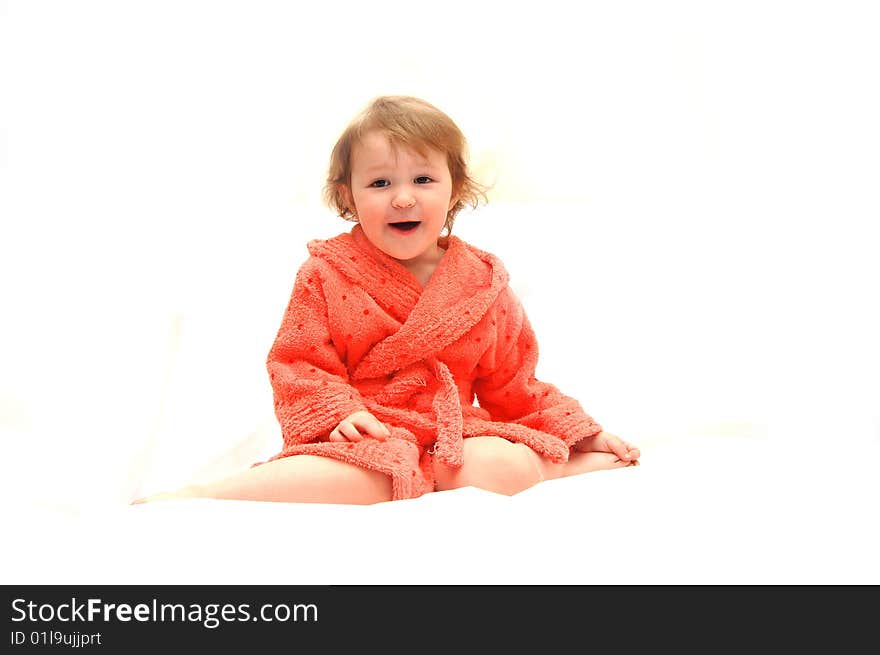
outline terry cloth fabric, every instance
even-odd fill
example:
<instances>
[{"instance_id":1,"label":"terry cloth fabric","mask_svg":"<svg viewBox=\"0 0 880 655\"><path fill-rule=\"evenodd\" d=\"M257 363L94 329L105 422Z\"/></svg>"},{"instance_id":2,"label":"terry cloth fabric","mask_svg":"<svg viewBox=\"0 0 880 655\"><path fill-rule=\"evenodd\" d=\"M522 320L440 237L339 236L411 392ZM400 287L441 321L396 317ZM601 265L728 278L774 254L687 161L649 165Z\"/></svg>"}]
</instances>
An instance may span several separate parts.
<instances>
[{"instance_id":1,"label":"terry cloth fabric","mask_svg":"<svg viewBox=\"0 0 880 655\"><path fill-rule=\"evenodd\" d=\"M446 250L425 289L405 267L371 244L358 224L349 233L307 243L310 256L300 268L277 336L266 360L284 447L273 459L299 454L323 455L390 475L394 499L412 498L434 489L431 456L452 467L462 465L463 438L493 434L525 445L555 462L567 461L571 445L602 430L574 399L534 377L538 356L537 341L521 304L508 285L508 275L500 259L453 236L440 240ZM385 442L367 437L358 442L329 442L329 433L344 419L358 410L368 410L392 430Z\"/></svg>"}]
</instances>

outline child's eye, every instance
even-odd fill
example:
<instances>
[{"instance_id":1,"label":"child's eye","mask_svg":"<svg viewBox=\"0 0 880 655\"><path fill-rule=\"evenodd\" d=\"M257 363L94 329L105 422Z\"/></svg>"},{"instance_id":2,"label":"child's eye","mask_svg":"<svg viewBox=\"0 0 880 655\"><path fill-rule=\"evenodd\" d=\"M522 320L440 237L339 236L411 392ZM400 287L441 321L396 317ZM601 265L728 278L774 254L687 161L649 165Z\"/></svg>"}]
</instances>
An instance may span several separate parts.
<instances>
[{"instance_id":1,"label":"child's eye","mask_svg":"<svg viewBox=\"0 0 880 655\"><path fill-rule=\"evenodd\" d=\"M431 181L431 178L428 176L419 176L414 180L418 183L423 184L427 183Z\"/></svg>"},{"instance_id":2,"label":"child's eye","mask_svg":"<svg viewBox=\"0 0 880 655\"><path fill-rule=\"evenodd\" d=\"M386 186L391 183L388 180L380 179L371 183L370 187L381 188L382 188Z\"/></svg>"}]
</instances>

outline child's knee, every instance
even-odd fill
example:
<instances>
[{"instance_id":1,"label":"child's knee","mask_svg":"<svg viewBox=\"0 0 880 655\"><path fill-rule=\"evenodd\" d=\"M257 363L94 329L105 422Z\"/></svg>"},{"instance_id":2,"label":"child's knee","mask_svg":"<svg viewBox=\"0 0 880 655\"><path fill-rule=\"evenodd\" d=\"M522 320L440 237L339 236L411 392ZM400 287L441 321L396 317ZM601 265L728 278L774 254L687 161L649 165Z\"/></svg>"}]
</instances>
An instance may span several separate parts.
<instances>
[{"instance_id":1,"label":"child's knee","mask_svg":"<svg viewBox=\"0 0 880 655\"><path fill-rule=\"evenodd\" d=\"M460 469L449 469L442 466L440 471L435 467L438 489L448 489L466 486L473 486L506 495L513 495L536 484L543 479L536 454L525 445L510 442L500 437L475 437L464 440L464 462Z\"/></svg>"}]
</instances>

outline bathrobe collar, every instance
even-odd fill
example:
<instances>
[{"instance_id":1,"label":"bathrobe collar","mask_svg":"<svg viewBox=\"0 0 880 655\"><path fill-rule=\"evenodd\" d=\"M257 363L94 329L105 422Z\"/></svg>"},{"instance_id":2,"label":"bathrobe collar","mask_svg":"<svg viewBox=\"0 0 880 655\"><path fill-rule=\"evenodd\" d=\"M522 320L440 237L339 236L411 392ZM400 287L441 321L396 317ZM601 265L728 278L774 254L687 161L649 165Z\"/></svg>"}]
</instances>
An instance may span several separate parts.
<instances>
[{"instance_id":1,"label":"bathrobe collar","mask_svg":"<svg viewBox=\"0 0 880 655\"><path fill-rule=\"evenodd\" d=\"M457 340L481 320L508 282L508 274L500 260L492 254L482 251L452 235L440 241L446 250L426 287L422 289L417 279L401 264L374 246L367 238L359 224L350 231L327 240L314 240L308 243L309 252L331 264L354 285L364 290L382 307L394 306L401 325L397 331L381 340L363 357L351 375L356 380L391 374L418 361L430 359L444 348Z\"/></svg>"}]
</instances>

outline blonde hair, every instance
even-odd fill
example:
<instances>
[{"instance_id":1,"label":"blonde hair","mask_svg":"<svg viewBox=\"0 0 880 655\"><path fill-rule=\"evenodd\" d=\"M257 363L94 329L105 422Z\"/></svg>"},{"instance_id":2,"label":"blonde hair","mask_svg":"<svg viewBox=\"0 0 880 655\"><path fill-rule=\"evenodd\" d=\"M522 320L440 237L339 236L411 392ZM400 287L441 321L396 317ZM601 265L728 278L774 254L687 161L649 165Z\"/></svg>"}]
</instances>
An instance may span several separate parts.
<instances>
[{"instance_id":1,"label":"blonde hair","mask_svg":"<svg viewBox=\"0 0 880 655\"><path fill-rule=\"evenodd\" d=\"M466 205L476 208L481 200L487 203L486 188L470 177L467 166L467 141L457 125L444 113L424 100L409 96L381 96L372 100L351 122L336 142L331 155L327 178L323 192L324 201L343 218L352 221L357 219L340 186L351 187L351 157L353 146L369 132L377 131L385 135L394 147L410 147L424 157L429 147L445 154L452 179L452 195L459 198L447 214L445 226L449 235L457 213Z\"/></svg>"}]
</instances>

